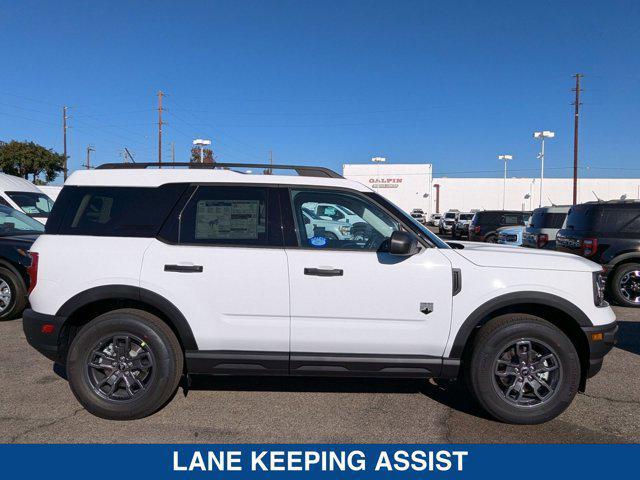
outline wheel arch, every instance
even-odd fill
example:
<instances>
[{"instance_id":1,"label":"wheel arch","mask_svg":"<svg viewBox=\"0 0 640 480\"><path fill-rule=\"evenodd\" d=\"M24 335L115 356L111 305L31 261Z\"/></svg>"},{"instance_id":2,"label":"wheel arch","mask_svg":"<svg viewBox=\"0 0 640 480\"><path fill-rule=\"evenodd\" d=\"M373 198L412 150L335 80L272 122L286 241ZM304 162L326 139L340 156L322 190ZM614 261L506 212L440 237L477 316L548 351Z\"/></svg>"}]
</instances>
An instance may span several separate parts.
<instances>
[{"instance_id":1,"label":"wheel arch","mask_svg":"<svg viewBox=\"0 0 640 480\"><path fill-rule=\"evenodd\" d=\"M581 309L567 300L552 294L532 291L507 294L496 297L481 305L469 315L458 330L449 354L449 358L464 361L470 355L476 334L483 325L493 318L507 313L517 313L535 315L551 323L562 331L570 339L579 355L581 364L581 375L580 390L584 390L586 383L590 354L588 341L584 332L581 327L590 327L594 325Z\"/></svg>"},{"instance_id":2,"label":"wheel arch","mask_svg":"<svg viewBox=\"0 0 640 480\"><path fill-rule=\"evenodd\" d=\"M79 293L68 300L58 310L55 316L67 318L62 327L59 341L62 357L66 359L66 352L71 341L81 327L97 316L110 311L123 308L134 308L146 311L157 316L171 327L183 350L198 350L198 346L190 326L178 308L165 298L157 293L138 287L126 285L106 285L89 289Z\"/></svg>"}]
</instances>

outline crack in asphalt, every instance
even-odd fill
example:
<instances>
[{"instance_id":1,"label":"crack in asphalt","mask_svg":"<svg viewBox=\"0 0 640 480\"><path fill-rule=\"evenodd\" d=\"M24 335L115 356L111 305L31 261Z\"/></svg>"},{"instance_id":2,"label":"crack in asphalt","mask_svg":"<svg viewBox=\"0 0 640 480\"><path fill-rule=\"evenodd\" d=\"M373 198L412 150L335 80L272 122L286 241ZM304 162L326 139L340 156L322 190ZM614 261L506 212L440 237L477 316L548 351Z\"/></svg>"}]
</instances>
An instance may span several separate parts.
<instances>
[{"instance_id":1,"label":"crack in asphalt","mask_svg":"<svg viewBox=\"0 0 640 480\"><path fill-rule=\"evenodd\" d=\"M58 418L52 421L45 423L37 425L24 431L17 434L10 438L8 443L17 443L18 438L27 435L36 431L43 428L49 427L56 424L73 417L85 409L81 407L75 410L70 414L66 416Z\"/></svg>"},{"instance_id":2,"label":"crack in asphalt","mask_svg":"<svg viewBox=\"0 0 640 480\"><path fill-rule=\"evenodd\" d=\"M640 401L634 400L624 400L603 396L590 395L582 392L582 396L598 400L604 400L609 401L614 403L629 404L635 404L640 405Z\"/></svg>"}]
</instances>

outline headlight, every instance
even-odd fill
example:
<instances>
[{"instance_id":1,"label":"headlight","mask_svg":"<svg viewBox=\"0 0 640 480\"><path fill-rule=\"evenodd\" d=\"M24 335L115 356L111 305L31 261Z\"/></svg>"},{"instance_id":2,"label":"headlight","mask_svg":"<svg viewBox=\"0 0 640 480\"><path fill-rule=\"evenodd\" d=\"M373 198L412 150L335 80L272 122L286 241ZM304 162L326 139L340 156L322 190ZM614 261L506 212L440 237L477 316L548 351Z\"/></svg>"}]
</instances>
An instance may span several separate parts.
<instances>
[{"instance_id":1,"label":"headlight","mask_svg":"<svg viewBox=\"0 0 640 480\"><path fill-rule=\"evenodd\" d=\"M340 226L339 229L342 235L347 235L349 234L351 229L350 226Z\"/></svg>"},{"instance_id":2,"label":"headlight","mask_svg":"<svg viewBox=\"0 0 640 480\"><path fill-rule=\"evenodd\" d=\"M608 305L604 298L604 294L606 285L606 279L603 271L599 271L597 272L593 272L593 288L594 304L599 307L609 306Z\"/></svg>"}]
</instances>

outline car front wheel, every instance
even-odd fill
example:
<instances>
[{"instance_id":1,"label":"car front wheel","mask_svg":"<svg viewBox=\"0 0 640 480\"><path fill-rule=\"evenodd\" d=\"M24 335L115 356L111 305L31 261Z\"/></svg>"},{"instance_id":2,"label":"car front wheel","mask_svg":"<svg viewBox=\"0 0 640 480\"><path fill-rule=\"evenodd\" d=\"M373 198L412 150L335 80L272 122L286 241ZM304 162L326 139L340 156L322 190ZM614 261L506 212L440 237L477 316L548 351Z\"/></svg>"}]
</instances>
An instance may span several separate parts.
<instances>
[{"instance_id":1,"label":"car front wheel","mask_svg":"<svg viewBox=\"0 0 640 480\"><path fill-rule=\"evenodd\" d=\"M67 359L67 374L71 389L78 400L88 411L102 418L120 420L138 419L152 414L164 406L177 390L183 367L183 355L179 342L169 326L157 317L147 312L134 309L122 309L103 314L84 326L72 341Z\"/></svg>"},{"instance_id":2,"label":"car front wheel","mask_svg":"<svg viewBox=\"0 0 640 480\"><path fill-rule=\"evenodd\" d=\"M487 412L500 421L517 424L536 424L546 422L560 415L571 403L577 393L580 381L580 361L574 345L565 334L552 324L535 316L523 314L508 314L493 319L482 327L475 340L467 372L469 384L478 401Z\"/></svg>"},{"instance_id":3,"label":"car front wheel","mask_svg":"<svg viewBox=\"0 0 640 480\"><path fill-rule=\"evenodd\" d=\"M27 302L27 298L26 287L22 279L11 270L4 267L0 267L0 321L16 318L21 314L25 307Z\"/></svg>"}]
</instances>

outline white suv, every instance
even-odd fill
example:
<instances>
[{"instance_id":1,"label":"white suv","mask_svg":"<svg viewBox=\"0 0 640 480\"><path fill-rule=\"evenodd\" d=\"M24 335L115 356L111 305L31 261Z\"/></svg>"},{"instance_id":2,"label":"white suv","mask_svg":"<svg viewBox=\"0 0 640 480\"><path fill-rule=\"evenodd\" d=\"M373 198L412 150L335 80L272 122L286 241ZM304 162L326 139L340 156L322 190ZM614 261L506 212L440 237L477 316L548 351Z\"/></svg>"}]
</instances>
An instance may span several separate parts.
<instances>
[{"instance_id":1,"label":"white suv","mask_svg":"<svg viewBox=\"0 0 640 480\"><path fill-rule=\"evenodd\" d=\"M507 422L536 424L559 415L601 366L604 355L613 347L617 328L614 314L603 299L600 266L575 255L461 242L455 250L371 189L323 168L266 166L273 169L292 168L300 175L246 175L232 170L244 164L215 164L208 168L156 169L157 164L111 164L92 171L77 171L68 179L52 210L45 230L32 247L30 310L23 315L27 341L46 356L65 365L72 392L87 410L106 419L136 419L156 412L173 396L183 375L195 374L446 378L466 377L471 391L490 415ZM318 204L335 205L353 212L368 226L359 237L329 239L304 227L303 210Z\"/></svg>"}]
</instances>

